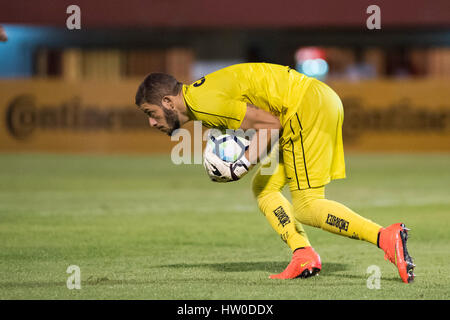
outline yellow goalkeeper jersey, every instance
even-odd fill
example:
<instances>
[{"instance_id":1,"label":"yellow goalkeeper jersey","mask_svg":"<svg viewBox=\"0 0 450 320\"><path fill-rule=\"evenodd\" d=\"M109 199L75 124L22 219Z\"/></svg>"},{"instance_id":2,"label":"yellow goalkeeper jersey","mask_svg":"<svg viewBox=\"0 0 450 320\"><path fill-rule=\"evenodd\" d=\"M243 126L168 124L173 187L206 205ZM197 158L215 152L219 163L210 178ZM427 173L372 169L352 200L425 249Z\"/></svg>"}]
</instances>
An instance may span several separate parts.
<instances>
[{"instance_id":1,"label":"yellow goalkeeper jersey","mask_svg":"<svg viewBox=\"0 0 450 320\"><path fill-rule=\"evenodd\" d=\"M189 117L193 120L201 120L206 127L225 129L238 129L245 116L247 103L254 105L278 117L282 126L299 110L304 93L312 79L286 66L264 63L244 63L230 66L207 75L190 85L183 85L183 93Z\"/></svg>"}]
</instances>

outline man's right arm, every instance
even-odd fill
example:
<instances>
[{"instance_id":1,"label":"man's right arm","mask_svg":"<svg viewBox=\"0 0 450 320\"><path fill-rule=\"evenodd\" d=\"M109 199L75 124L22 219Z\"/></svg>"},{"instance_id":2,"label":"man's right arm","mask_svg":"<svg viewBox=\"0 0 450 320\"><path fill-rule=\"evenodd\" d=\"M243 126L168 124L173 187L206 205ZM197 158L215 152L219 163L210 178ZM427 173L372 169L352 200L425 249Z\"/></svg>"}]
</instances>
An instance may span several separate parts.
<instances>
[{"instance_id":1,"label":"man's right arm","mask_svg":"<svg viewBox=\"0 0 450 320\"><path fill-rule=\"evenodd\" d=\"M232 163L228 163L222 160L212 152L205 153L204 162L205 168L212 181L225 182L238 180L243 176L266 155L272 146L278 139L281 126L278 118L267 112L258 108L253 105L247 104L244 117L240 123L240 129L245 131L251 129L256 131L250 141L249 147L245 154L245 159L240 159ZM271 136L277 137L276 141ZM218 170L219 174L216 173Z\"/></svg>"},{"instance_id":2,"label":"man's right arm","mask_svg":"<svg viewBox=\"0 0 450 320\"><path fill-rule=\"evenodd\" d=\"M247 108L245 116L241 124L240 128L244 130L253 129L257 132L251 137L250 146L245 155L253 167L259 160L260 162L262 156L267 155L271 148L271 146L277 141L273 141L272 136L278 137L281 129L281 124L278 118L270 113L255 106L247 103ZM260 133L264 130L266 130L265 134ZM262 145L262 149L258 147ZM253 150L258 152L250 152Z\"/></svg>"}]
</instances>

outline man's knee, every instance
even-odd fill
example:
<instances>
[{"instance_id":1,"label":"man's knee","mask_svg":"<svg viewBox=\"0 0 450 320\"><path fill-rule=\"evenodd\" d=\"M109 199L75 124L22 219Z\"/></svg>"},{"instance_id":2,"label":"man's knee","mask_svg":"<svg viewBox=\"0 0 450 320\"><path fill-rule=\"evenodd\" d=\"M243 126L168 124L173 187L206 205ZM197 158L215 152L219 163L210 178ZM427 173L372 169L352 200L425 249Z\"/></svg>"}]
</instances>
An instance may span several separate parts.
<instances>
[{"instance_id":1,"label":"man's knee","mask_svg":"<svg viewBox=\"0 0 450 320\"><path fill-rule=\"evenodd\" d=\"M297 220L304 224L312 226L319 227L320 225L321 216L322 212L316 208L317 200L324 200L324 187L321 188L300 190L295 190L291 192L292 196L292 200L294 208L294 214Z\"/></svg>"}]
</instances>

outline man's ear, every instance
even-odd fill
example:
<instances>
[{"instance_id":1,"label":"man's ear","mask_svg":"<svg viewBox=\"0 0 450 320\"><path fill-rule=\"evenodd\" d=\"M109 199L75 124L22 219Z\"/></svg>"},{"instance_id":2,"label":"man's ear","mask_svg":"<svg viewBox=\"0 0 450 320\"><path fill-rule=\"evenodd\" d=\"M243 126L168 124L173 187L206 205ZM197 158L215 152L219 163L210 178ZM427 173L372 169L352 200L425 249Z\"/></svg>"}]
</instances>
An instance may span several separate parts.
<instances>
[{"instance_id":1,"label":"man's ear","mask_svg":"<svg viewBox=\"0 0 450 320\"><path fill-rule=\"evenodd\" d=\"M172 96L164 96L162 99L162 103L163 107L164 107L168 109L174 109L175 107L175 105L174 100Z\"/></svg>"}]
</instances>

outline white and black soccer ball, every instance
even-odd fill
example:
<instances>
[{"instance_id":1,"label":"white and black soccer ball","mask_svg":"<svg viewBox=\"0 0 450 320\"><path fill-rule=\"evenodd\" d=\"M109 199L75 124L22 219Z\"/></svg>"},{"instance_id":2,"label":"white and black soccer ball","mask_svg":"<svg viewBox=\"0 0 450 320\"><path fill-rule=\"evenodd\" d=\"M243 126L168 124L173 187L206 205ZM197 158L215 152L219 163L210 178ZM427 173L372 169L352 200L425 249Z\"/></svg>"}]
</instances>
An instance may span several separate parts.
<instances>
[{"instance_id":1,"label":"white and black soccer ball","mask_svg":"<svg viewBox=\"0 0 450 320\"><path fill-rule=\"evenodd\" d=\"M215 154L222 160L228 162L234 162L244 157L246 151L249 147L250 141L242 137L236 135L230 134L225 134L217 136L210 135L206 144L206 150L212 151Z\"/></svg>"}]
</instances>

